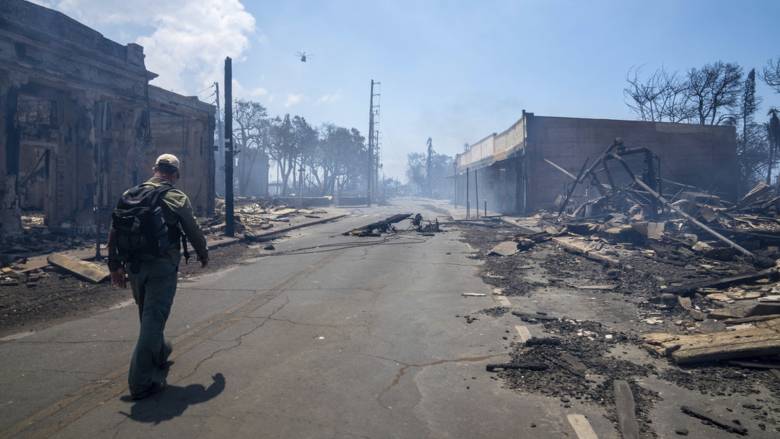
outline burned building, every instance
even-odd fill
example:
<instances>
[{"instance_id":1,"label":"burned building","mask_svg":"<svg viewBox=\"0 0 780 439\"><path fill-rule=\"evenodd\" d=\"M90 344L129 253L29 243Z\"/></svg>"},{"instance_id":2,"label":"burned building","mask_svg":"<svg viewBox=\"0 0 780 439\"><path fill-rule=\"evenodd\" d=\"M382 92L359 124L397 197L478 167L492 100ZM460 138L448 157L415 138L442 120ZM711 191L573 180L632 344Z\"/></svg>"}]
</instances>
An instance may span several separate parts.
<instances>
[{"instance_id":1,"label":"burned building","mask_svg":"<svg viewBox=\"0 0 780 439\"><path fill-rule=\"evenodd\" d=\"M6 0L0 3L0 159L0 236L19 232L22 211L39 213L49 227L88 231L107 219L111 207L124 189L147 178L155 156L164 151L180 155L183 165L182 188L191 193L196 210L204 214L213 209L213 144L214 110L210 105L151 86L148 82L157 76L145 68L143 48L136 44L120 45L61 13L21 0Z\"/></svg>"},{"instance_id":2,"label":"burned building","mask_svg":"<svg viewBox=\"0 0 780 439\"><path fill-rule=\"evenodd\" d=\"M215 106L201 102L197 97L184 96L153 86L149 86L151 134L151 145L141 164L147 174L152 171L150 167L157 155L164 153L172 153L182 161L182 167L177 185L187 193L197 215L213 214L215 203L215 164L214 150Z\"/></svg>"},{"instance_id":3,"label":"burned building","mask_svg":"<svg viewBox=\"0 0 780 439\"><path fill-rule=\"evenodd\" d=\"M557 169L556 165L575 177L588 159L595 160L619 137L626 146L648 148L656 157L656 166L660 165L660 181L699 188L729 199L735 199L738 185L735 128L730 126L711 126L675 123L539 116L523 110L522 117L504 132L492 134L469 146L467 150L456 157L456 202L465 205L467 179L470 204L473 209L478 195L481 209L483 200L488 202L488 209L505 213L527 213L539 209L549 209L555 206L556 199L572 181L572 177Z\"/></svg>"}]
</instances>

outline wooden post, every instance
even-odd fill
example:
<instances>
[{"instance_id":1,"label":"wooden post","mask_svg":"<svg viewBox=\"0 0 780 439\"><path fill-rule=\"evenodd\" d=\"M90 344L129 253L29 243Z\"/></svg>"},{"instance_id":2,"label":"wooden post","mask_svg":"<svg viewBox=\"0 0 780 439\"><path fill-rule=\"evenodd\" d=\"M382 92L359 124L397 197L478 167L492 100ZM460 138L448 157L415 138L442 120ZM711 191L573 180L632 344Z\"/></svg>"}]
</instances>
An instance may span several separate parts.
<instances>
[{"instance_id":1,"label":"wooden post","mask_svg":"<svg viewBox=\"0 0 780 439\"><path fill-rule=\"evenodd\" d=\"M470 219L470 207L469 192L470 180L469 175L470 171L468 167L466 169L466 219Z\"/></svg>"}]
</instances>

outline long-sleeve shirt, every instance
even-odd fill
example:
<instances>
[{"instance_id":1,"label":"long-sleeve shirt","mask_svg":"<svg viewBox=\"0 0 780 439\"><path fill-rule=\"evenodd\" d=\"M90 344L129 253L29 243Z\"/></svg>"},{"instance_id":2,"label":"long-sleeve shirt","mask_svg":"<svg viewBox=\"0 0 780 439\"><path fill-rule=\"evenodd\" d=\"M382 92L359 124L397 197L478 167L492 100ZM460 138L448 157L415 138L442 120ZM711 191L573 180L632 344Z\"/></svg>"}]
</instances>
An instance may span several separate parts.
<instances>
[{"instance_id":1,"label":"long-sleeve shirt","mask_svg":"<svg viewBox=\"0 0 780 439\"><path fill-rule=\"evenodd\" d=\"M162 209L164 219L169 229L180 227L195 250L199 260L208 259L208 251L205 236L196 221L188 196L179 189L174 188L167 191L162 198L168 209ZM177 266L181 257L181 244L179 240L174 241L165 252ZM109 236L109 268L116 260L117 251L113 241L113 227ZM162 185L171 185L168 181L158 177L153 177L143 184L158 187Z\"/></svg>"}]
</instances>

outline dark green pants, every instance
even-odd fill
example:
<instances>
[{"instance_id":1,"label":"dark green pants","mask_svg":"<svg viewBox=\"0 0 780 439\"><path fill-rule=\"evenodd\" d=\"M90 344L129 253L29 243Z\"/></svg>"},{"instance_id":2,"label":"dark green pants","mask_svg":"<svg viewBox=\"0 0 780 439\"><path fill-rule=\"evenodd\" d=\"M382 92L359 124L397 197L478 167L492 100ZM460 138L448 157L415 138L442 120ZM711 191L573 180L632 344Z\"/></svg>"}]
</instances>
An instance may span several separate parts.
<instances>
[{"instance_id":1,"label":"dark green pants","mask_svg":"<svg viewBox=\"0 0 780 439\"><path fill-rule=\"evenodd\" d=\"M134 298L139 310L140 324L140 334L131 361L128 381L131 394L136 395L143 393L155 384L164 384L167 374L167 359L171 352L171 345L164 340L164 330L173 302L177 285L178 266L165 257L153 260L141 262L138 272L134 273L129 269L129 276Z\"/></svg>"}]
</instances>

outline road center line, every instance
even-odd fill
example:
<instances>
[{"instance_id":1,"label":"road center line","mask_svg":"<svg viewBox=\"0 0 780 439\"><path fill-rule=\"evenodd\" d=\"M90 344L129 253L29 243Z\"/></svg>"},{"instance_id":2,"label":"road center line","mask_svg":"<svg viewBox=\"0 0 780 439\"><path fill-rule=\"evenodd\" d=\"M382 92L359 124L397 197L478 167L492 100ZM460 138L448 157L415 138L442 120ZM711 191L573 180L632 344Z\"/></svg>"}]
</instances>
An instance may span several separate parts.
<instances>
[{"instance_id":1,"label":"road center line","mask_svg":"<svg viewBox=\"0 0 780 439\"><path fill-rule=\"evenodd\" d=\"M579 439L598 439L598 437L585 416L580 414L568 414L567 418Z\"/></svg>"},{"instance_id":2,"label":"road center line","mask_svg":"<svg viewBox=\"0 0 780 439\"><path fill-rule=\"evenodd\" d=\"M525 343L527 341L531 338L531 336L530 332L526 326L518 325L516 325L515 328L518 334L519 340L521 343Z\"/></svg>"}]
</instances>

